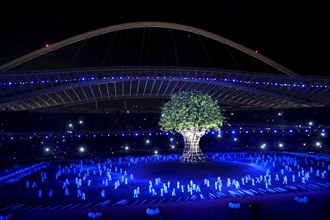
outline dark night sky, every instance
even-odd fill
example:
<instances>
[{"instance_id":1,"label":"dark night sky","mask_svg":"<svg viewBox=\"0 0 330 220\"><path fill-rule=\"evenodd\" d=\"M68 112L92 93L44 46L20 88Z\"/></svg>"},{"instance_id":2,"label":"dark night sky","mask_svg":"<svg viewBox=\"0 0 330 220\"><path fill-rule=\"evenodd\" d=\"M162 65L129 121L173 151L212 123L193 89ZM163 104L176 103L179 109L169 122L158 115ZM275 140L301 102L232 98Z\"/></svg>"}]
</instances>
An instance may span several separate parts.
<instances>
[{"instance_id":1,"label":"dark night sky","mask_svg":"<svg viewBox=\"0 0 330 220\"><path fill-rule=\"evenodd\" d=\"M180 2L181 6L177 5L179 1L174 2L164 1L156 1L152 4L144 4L140 1L114 3L112 0L101 3L80 1L76 6L67 6L67 2L49 1L39 4L40 10L30 2L14 4L6 8L8 15L1 12L0 17L1 32L0 47L0 65L4 63L41 47L48 43L54 43L69 37L99 28L122 23L140 21L159 21L180 23L189 25L209 31L235 41L253 50L257 50L262 54L271 59L302 75L321 75L330 76L328 65L329 34L328 34L330 15L325 5L326 1L320 3L307 1L296 1L296 3L287 3L293 1L244 1L209 1L213 3L205 1L198 1L198 3L186 2Z\"/></svg>"}]
</instances>

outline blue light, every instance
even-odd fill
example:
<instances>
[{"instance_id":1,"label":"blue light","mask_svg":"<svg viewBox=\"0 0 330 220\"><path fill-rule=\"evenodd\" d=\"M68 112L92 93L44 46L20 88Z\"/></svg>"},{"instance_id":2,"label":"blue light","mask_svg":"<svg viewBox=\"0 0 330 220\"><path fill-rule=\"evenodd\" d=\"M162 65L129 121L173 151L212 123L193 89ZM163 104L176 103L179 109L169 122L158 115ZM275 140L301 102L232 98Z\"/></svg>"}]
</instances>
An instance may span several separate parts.
<instances>
[{"instance_id":1,"label":"blue light","mask_svg":"<svg viewBox=\"0 0 330 220\"><path fill-rule=\"evenodd\" d=\"M138 136L138 133L135 133L135 136Z\"/></svg>"},{"instance_id":2,"label":"blue light","mask_svg":"<svg viewBox=\"0 0 330 220\"><path fill-rule=\"evenodd\" d=\"M149 133L149 136L152 136L152 133Z\"/></svg>"},{"instance_id":3,"label":"blue light","mask_svg":"<svg viewBox=\"0 0 330 220\"><path fill-rule=\"evenodd\" d=\"M329 88L329 86L328 85L316 84L311 84L309 85L305 83L298 84L296 83L282 83L270 81L259 81L241 80L233 78L221 78L219 79L215 77L213 78L205 77L177 77L173 76L165 77L167 76L161 77L157 76L157 77L150 76L140 77L131 77L129 76L125 77L121 76L115 77L108 77L104 76L100 77L96 76L92 76L88 77L74 78L68 79L44 80L30 81L4 82L0 82L0 85L5 85L9 86L14 85L24 85L38 83L36 84L52 83L71 82L91 80L104 79L119 79L121 80L134 78L135 79L139 79L143 78L150 79L172 79L195 80L217 80L234 83L252 84L259 85L276 86L296 88L298 87L305 88L309 86L312 88Z\"/></svg>"}]
</instances>

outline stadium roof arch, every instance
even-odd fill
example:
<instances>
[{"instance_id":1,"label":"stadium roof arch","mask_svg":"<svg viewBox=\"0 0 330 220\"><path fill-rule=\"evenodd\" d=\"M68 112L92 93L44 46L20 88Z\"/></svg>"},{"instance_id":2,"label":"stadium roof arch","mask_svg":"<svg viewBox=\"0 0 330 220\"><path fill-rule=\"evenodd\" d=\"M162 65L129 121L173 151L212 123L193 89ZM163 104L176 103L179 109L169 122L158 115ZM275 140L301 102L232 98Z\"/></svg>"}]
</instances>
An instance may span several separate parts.
<instances>
[{"instance_id":1,"label":"stadium roof arch","mask_svg":"<svg viewBox=\"0 0 330 220\"><path fill-rule=\"evenodd\" d=\"M329 92L330 82L330 77L303 77L272 60L233 41L207 31L185 25L162 22L136 22L116 25L99 29L78 35L53 44L20 57L0 66L0 110L20 110L65 108L98 102L110 102L116 100L137 100L141 99L166 100L174 93L187 90L194 91L201 91L209 94L225 108L242 109L286 108L329 106L330 102L330 96Z\"/></svg>"}]
</instances>

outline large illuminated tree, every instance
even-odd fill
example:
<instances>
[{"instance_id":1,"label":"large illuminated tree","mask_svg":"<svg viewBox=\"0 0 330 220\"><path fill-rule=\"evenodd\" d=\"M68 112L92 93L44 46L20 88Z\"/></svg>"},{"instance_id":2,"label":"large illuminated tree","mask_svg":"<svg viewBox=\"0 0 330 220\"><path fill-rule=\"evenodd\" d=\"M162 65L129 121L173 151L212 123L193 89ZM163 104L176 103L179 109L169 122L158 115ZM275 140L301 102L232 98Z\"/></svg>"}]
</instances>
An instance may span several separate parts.
<instances>
[{"instance_id":1,"label":"large illuminated tree","mask_svg":"<svg viewBox=\"0 0 330 220\"><path fill-rule=\"evenodd\" d=\"M175 131L181 133L184 138L184 149L181 161L188 163L193 163L207 160L206 159L199 146L200 139L209 129L220 130L220 128L223 124L224 118L222 111L216 101L213 100L209 95L198 92L190 92L182 92L175 94L171 97L171 100L164 104L161 109L161 116L159 124L162 130L167 131Z\"/></svg>"}]
</instances>

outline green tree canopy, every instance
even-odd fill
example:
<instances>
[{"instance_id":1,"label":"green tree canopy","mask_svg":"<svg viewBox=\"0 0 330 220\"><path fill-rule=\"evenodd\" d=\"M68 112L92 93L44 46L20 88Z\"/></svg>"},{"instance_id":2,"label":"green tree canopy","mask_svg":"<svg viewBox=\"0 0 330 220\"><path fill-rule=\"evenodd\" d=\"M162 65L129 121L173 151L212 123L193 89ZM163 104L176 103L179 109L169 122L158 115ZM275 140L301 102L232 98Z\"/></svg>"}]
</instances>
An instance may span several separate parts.
<instances>
[{"instance_id":1,"label":"green tree canopy","mask_svg":"<svg viewBox=\"0 0 330 220\"><path fill-rule=\"evenodd\" d=\"M171 100L164 104L164 105L161 109L161 116L159 124L161 128L165 131L174 131L180 132L186 130L205 131L209 131L210 129L219 130L222 125L224 121L224 117L220 108L216 101L213 100L209 95L198 92L186 91L175 94L171 97Z\"/></svg>"}]
</instances>

